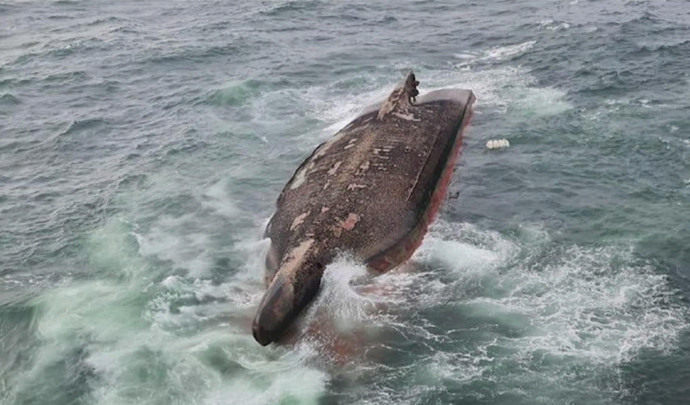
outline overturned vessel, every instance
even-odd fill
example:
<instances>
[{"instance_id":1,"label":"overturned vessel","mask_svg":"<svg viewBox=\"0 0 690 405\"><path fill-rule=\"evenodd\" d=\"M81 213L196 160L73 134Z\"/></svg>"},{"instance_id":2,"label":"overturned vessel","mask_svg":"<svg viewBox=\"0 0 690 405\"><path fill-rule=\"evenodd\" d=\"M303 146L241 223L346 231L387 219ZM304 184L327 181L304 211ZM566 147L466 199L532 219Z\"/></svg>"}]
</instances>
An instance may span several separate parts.
<instances>
[{"instance_id":1,"label":"overturned vessel","mask_svg":"<svg viewBox=\"0 0 690 405\"><path fill-rule=\"evenodd\" d=\"M341 252L350 253L375 271L384 272L407 260L419 245L444 197L462 141L462 131L469 122L475 97L470 90L449 89L437 90L418 98L417 81L412 72L378 108L367 110L330 139L318 146L298 168L279 196L275 213L267 226L265 234L272 242L266 259L266 282L268 286L253 323L253 335L260 344L265 345L277 340L317 294L325 267Z\"/></svg>"}]
</instances>

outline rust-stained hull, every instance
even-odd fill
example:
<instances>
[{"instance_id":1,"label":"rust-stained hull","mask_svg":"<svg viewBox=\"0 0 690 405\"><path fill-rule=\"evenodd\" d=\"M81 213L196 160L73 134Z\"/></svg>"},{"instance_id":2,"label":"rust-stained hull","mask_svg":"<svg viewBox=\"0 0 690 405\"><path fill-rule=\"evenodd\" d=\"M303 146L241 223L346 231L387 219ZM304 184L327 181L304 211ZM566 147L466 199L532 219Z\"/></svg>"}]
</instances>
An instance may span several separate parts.
<instances>
[{"instance_id":1,"label":"rust-stained hull","mask_svg":"<svg viewBox=\"0 0 690 405\"><path fill-rule=\"evenodd\" d=\"M330 139L322 144L302 163L279 196L276 210L267 227L265 235L271 239L271 247L266 261L268 290L262 301L253 326L255 338L263 345L275 341L317 293L324 268L340 252L350 253L376 271L387 271L408 259L419 245L443 199L461 146L463 129L469 123L474 96L469 90L441 90L432 92L413 102L417 94L415 76L410 74L404 84L396 89L379 109L363 113Z\"/></svg>"}]
</instances>

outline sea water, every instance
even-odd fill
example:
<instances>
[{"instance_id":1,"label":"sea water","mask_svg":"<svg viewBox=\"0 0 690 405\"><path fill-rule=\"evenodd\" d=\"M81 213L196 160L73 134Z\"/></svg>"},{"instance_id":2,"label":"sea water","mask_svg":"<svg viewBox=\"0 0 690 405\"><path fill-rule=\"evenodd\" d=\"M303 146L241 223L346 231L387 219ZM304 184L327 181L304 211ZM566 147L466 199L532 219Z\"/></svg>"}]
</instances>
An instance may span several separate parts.
<instances>
[{"instance_id":1,"label":"sea water","mask_svg":"<svg viewBox=\"0 0 690 405\"><path fill-rule=\"evenodd\" d=\"M154 2L61 0L0 2L0 401L4 404L571 404L686 403L690 390L690 344L688 302L690 295L690 74L690 6L683 0L653 1L364 1ZM288 344L262 347L251 338L251 321L263 292L263 258L268 246L261 234L281 189L303 158L369 105L381 100L411 68L417 74L422 92L445 87L472 89L478 98L445 206L412 260L386 275L374 277L346 254L326 269L320 295L299 321ZM490 151L485 144L492 139L506 139L511 148Z\"/></svg>"}]
</instances>

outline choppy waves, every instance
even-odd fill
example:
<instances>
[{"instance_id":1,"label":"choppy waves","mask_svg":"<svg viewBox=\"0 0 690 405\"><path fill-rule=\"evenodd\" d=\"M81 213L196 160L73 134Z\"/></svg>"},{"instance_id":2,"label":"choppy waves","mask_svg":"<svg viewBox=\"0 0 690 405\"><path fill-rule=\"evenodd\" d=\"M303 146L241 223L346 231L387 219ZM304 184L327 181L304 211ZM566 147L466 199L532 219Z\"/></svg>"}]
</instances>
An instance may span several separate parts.
<instances>
[{"instance_id":1,"label":"choppy waves","mask_svg":"<svg viewBox=\"0 0 690 405\"><path fill-rule=\"evenodd\" d=\"M557 245L543 229L525 226L512 239L470 224L437 221L416 256L405 266L381 277L371 277L362 266L344 257L326 268L320 295L299 324L291 341L282 347L261 348L249 335L250 320L263 291L259 267L266 242L244 242L238 246L245 261L240 272L220 283L197 267L202 251L193 253L176 248L187 239L182 227L140 236L126 223L115 221L93 235L88 244L92 275L102 271L105 277L67 280L31 301L39 340L34 348L37 361L12 380L17 400L64 393L59 384L78 383L97 403L117 403L137 398L151 404L170 397L192 403L221 403L229 396L257 404L288 400L314 404L320 397L384 403L405 403L438 396L446 401L512 401L516 403L551 403L574 398L584 402L605 402L633 395L622 379L621 368L643 350L667 354L675 349L680 332L687 327L687 310L666 277L656 272L652 264L636 258L628 245L593 248ZM168 276L169 264L190 271ZM363 384L374 388L363 392L358 388Z\"/></svg>"},{"instance_id":2,"label":"choppy waves","mask_svg":"<svg viewBox=\"0 0 690 405\"><path fill-rule=\"evenodd\" d=\"M0 234L0 399L9 403L269 404L274 403L623 403L684 397L681 389L667 389L666 380L683 386L687 370L688 290L685 213L689 194L687 92L690 86L684 72L688 30L671 0L650 13L637 2L570 4L514 10L506 5L399 4L395 11L373 4L271 2L259 5L178 2L131 7L116 3L93 8L89 2L61 1L41 8L30 2L0 6L16 30L1 33L0 65L0 221L4 232ZM385 97L399 75L414 68L424 91L446 87L472 88L478 97L473 124L465 136L463 157L452 187L456 193L412 260L389 274L372 278L361 265L345 255L327 268L319 295L283 345L262 348L252 339L249 326L263 291L262 271L267 242L260 237L280 188L302 158L366 107ZM512 146L504 154L487 153L482 145L493 138L508 139Z\"/></svg>"}]
</instances>

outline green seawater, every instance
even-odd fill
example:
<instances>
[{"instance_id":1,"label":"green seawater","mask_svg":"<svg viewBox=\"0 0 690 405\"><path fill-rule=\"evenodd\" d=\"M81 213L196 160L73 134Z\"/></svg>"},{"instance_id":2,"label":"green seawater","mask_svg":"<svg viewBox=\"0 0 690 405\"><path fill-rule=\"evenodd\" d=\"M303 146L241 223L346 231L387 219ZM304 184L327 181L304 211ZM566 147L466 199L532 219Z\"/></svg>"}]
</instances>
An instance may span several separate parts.
<instances>
[{"instance_id":1,"label":"green seawater","mask_svg":"<svg viewBox=\"0 0 690 405\"><path fill-rule=\"evenodd\" d=\"M299 1L199 2L74 1L0 2L0 404L686 404L690 395L690 222L690 73L690 6L684 1L430 1L372 2ZM369 105L383 99L410 68L416 72L422 92L447 87L472 89L478 98L445 206L411 261L394 271L376 278L346 255L327 268L319 296L298 324L291 344L260 347L249 329L263 291L263 259L268 246L261 236L281 189L302 159ZM490 151L484 145L491 139L509 139L510 148Z\"/></svg>"}]
</instances>

